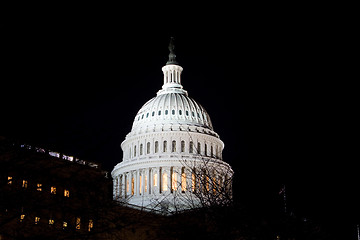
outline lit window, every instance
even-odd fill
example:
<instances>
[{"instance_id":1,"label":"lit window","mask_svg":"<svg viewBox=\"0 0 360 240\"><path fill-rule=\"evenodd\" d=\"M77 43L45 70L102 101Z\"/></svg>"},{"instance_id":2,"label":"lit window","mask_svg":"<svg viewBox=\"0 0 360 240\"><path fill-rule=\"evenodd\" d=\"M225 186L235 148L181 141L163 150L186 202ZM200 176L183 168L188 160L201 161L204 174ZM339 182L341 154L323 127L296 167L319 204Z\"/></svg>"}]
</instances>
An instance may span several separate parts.
<instances>
[{"instance_id":1,"label":"lit window","mask_svg":"<svg viewBox=\"0 0 360 240\"><path fill-rule=\"evenodd\" d=\"M65 188L64 193L64 197L69 197L69 190L66 190Z\"/></svg>"},{"instance_id":2,"label":"lit window","mask_svg":"<svg viewBox=\"0 0 360 240\"><path fill-rule=\"evenodd\" d=\"M88 227L88 231L92 231L91 230L93 227L93 220L90 219L89 222Z\"/></svg>"},{"instance_id":3,"label":"lit window","mask_svg":"<svg viewBox=\"0 0 360 240\"><path fill-rule=\"evenodd\" d=\"M53 219L49 219L49 225L53 225L54 224L54 220Z\"/></svg>"},{"instance_id":4,"label":"lit window","mask_svg":"<svg viewBox=\"0 0 360 240\"><path fill-rule=\"evenodd\" d=\"M209 191L209 178L207 175L205 179L206 183L205 181L206 187L206 191Z\"/></svg>"},{"instance_id":5,"label":"lit window","mask_svg":"<svg viewBox=\"0 0 360 240\"><path fill-rule=\"evenodd\" d=\"M8 176L8 184L11 185L12 183L12 179L14 179L10 176Z\"/></svg>"},{"instance_id":6,"label":"lit window","mask_svg":"<svg viewBox=\"0 0 360 240\"><path fill-rule=\"evenodd\" d=\"M139 179L139 192L141 196L142 193L142 177L140 174Z\"/></svg>"},{"instance_id":7,"label":"lit window","mask_svg":"<svg viewBox=\"0 0 360 240\"><path fill-rule=\"evenodd\" d=\"M37 183L37 191L42 191L42 184L41 183Z\"/></svg>"},{"instance_id":8,"label":"lit window","mask_svg":"<svg viewBox=\"0 0 360 240\"><path fill-rule=\"evenodd\" d=\"M195 177L195 173L192 173L192 191L195 192L195 186L196 182Z\"/></svg>"},{"instance_id":9,"label":"lit window","mask_svg":"<svg viewBox=\"0 0 360 240\"><path fill-rule=\"evenodd\" d=\"M176 141L174 141L176 140L172 141L172 152L176 152Z\"/></svg>"},{"instance_id":10,"label":"lit window","mask_svg":"<svg viewBox=\"0 0 360 240\"><path fill-rule=\"evenodd\" d=\"M167 174L165 173L164 172L163 176L162 191L167 191L168 187L167 182Z\"/></svg>"},{"instance_id":11,"label":"lit window","mask_svg":"<svg viewBox=\"0 0 360 240\"><path fill-rule=\"evenodd\" d=\"M80 217L77 217L76 220L76 229L79 230L80 228L81 221Z\"/></svg>"},{"instance_id":12,"label":"lit window","mask_svg":"<svg viewBox=\"0 0 360 240\"><path fill-rule=\"evenodd\" d=\"M144 184L144 191L146 194L147 190L147 185L148 185L147 181L147 177L145 174L144 179L145 183Z\"/></svg>"},{"instance_id":13,"label":"lit window","mask_svg":"<svg viewBox=\"0 0 360 240\"><path fill-rule=\"evenodd\" d=\"M175 172L173 172L171 178L172 186L172 190L175 191L177 190L177 173Z\"/></svg>"},{"instance_id":14,"label":"lit window","mask_svg":"<svg viewBox=\"0 0 360 240\"><path fill-rule=\"evenodd\" d=\"M23 180L22 185L23 188L27 188L28 182L27 180Z\"/></svg>"},{"instance_id":15,"label":"lit window","mask_svg":"<svg viewBox=\"0 0 360 240\"><path fill-rule=\"evenodd\" d=\"M181 176L181 186L182 192L185 192L186 190L186 175L184 171L184 168Z\"/></svg>"},{"instance_id":16,"label":"lit window","mask_svg":"<svg viewBox=\"0 0 360 240\"><path fill-rule=\"evenodd\" d=\"M129 180L127 178L126 185L126 192L129 193Z\"/></svg>"},{"instance_id":17,"label":"lit window","mask_svg":"<svg viewBox=\"0 0 360 240\"><path fill-rule=\"evenodd\" d=\"M25 216L25 214L21 214L20 217L20 222L22 222L24 220Z\"/></svg>"},{"instance_id":18,"label":"lit window","mask_svg":"<svg viewBox=\"0 0 360 240\"><path fill-rule=\"evenodd\" d=\"M38 224L40 220L40 217L35 217L35 224Z\"/></svg>"},{"instance_id":19,"label":"lit window","mask_svg":"<svg viewBox=\"0 0 360 240\"><path fill-rule=\"evenodd\" d=\"M157 183L157 177L158 179L157 174L156 172L153 176L153 185L155 186L159 185Z\"/></svg>"},{"instance_id":20,"label":"lit window","mask_svg":"<svg viewBox=\"0 0 360 240\"><path fill-rule=\"evenodd\" d=\"M131 183L131 195L134 195L134 178L132 178Z\"/></svg>"},{"instance_id":21,"label":"lit window","mask_svg":"<svg viewBox=\"0 0 360 240\"><path fill-rule=\"evenodd\" d=\"M51 194L56 194L56 187L52 186L51 189Z\"/></svg>"},{"instance_id":22,"label":"lit window","mask_svg":"<svg viewBox=\"0 0 360 240\"><path fill-rule=\"evenodd\" d=\"M68 226L67 222L64 221L63 224L63 228L66 228Z\"/></svg>"}]
</instances>

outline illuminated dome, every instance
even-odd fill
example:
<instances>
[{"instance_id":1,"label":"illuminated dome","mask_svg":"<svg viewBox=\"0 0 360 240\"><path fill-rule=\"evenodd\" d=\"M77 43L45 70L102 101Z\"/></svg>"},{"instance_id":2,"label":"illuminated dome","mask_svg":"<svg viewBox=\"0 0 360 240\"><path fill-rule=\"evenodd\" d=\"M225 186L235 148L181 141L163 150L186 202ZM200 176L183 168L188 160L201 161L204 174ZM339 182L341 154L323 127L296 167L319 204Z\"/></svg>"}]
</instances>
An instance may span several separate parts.
<instances>
[{"instance_id":1,"label":"illuminated dome","mask_svg":"<svg viewBox=\"0 0 360 240\"><path fill-rule=\"evenodd\" d=\"M189 97L187 91L184 90L181 82L180 75L182 71L181 67L177 65L167 65L161 69L164 71L164 84L161 90L157 92L157 96L153 98L144 104L135 117L132 128L131 134L137 134L141 132L160 131L165 129L163 128L170 128L173 130L189 130L195 128L199 131L205 132L212 135L217 135L213 130L212 124L209 115L203 107L193 99Z\"/></svg>"},{"instance_id":2,"label":"illuminated dome","mask_svg":"<svg viewBox=\"0 0 360 240\"><path fill-rule=\"evenodd\" d=\"M156 96L145 103L136 115L130 132L126 135L125 139L121 144L123 155L122 161L115 166L112 172L113 182L113 193L114 199L133 207L138 207L164 212L171 212L200 207L206 204L211 204L215 201L219 203L225 203L224 192L219 189L232 189L229 184L233 174L231 167L221 159L224 145L219 136L214 130L209 115L201 105L191 98L181 84L181 75L183 68L176 63L173 42L171 41L169 47L170 53L168 62L162 69L164 76L162 89L158 91ZM203 200L205 191L210 194L210 198Z\"/></svg>"}]
</instances>

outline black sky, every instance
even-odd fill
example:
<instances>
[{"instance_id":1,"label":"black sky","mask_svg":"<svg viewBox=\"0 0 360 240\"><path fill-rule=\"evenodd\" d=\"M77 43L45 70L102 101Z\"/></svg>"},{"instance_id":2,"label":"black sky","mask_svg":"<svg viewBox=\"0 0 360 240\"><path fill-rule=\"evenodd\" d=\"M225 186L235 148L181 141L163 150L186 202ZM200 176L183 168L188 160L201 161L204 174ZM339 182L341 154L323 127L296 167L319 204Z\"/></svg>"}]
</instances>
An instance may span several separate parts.
<instances>
[{"instance_id":1,"label":"black sky","mask_svg":"<svg viewBox=\"0 0 360 240\"><path fill-rule=\"evenodd\" d=\"M108 172L122 159L120 144L131 129L132 122L137 112L146 101L155 96L162 85L162 66L167 62L169 37L175 36L177 59L183 69L182 82L189 95L203 105L210 115L215 130L225 143L224 160L231 164L236 174L236 195L238 201L258 206L265 211L270 204L280 200L278 194L281 184L288 184L288 207L301 216L314 216L336 224L347 225L349 230L360 218L358 190L359 180L356 133L357 92L355 86L355 79L347 74L352 66L347 65L344 42L347 37L346 23L340 22L335 14L291 7L285 11L267 11L266 7L247 9L241 8L229 10L198 8L192 11L182 9L172 17L163 15L162 11L133 14L127 14L127 8L93 6L91 10L47 11L15 15L4 19L1 25L2 45L1 104L1 123L0 134L101 163Z\"/></svg>"}]
</instances>

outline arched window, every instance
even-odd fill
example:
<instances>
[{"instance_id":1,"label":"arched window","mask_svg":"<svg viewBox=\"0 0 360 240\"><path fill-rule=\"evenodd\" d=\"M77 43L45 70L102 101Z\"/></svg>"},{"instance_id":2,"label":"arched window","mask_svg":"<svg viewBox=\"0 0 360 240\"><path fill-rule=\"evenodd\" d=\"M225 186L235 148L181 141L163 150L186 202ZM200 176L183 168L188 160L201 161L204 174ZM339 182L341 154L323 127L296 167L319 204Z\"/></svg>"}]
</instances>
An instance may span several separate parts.
<instances>
[{"instance_id":1,"label":"arched window","mask_svg":"<svg viewBox=\"0 0 360 240\"><path fill-rule=\"evenodd\" d=\"M147 154L150 154L150 142L147 142L147 150L146 148Z\"/></svg>"},{"instance_id":2,"label":"arched window","mask_svg":"<svg viewBox=\"0 0 360 240\"><path fill-rule=\"evenodd\" d=\"M181 152L184 152L185 150L185 141L181 141Z\"/></svg>"},{"instance_id":3,"label":"arched window","mask_svg":"<svg viewBox=\"0 0 360 240\"><path fill-rule=\"evenodd\" d=\"M200 154L201 154L201 144L202 143L198 142L197 147L197 153Z\"/></svg>"},{"instance_id":4,"label":"arched window","mask_svg":"<svg viewBox=\"0 0 360 240\"><path fill-rule=\"evenodd\" d=\"M143 144L140 144L140 155L144 154L143 153Z\"/></svg>"},{"instance_id":5,"label":"arched window","mask_svg":"<svg viewBox=\"0 0 360 240\"><path fill-rule=\"evenodd\" d=\"M204 151L204 155L207 156L207 144L205 142Z\"/></svg>"},{"instance_id":6,"label":"arched window","mask_svg":"<svg viewBox=\"0 0 360 240\"><path fill-rule=\"evenodd\" d=\"M167 141L164 141L163 144L163 152L167 152Z\"/></svg>"},{"instance_id":7,"label":"arched window","mask_svg":"<svg viewBox=\"0 0 360 240\"><path fill-rule=\"evenodd\" d=\"M134 147L134 157L136 157L136 144Z\"/></svg>"},{"instance_id":8,"label":"arched window","mask_svg":"<svg viewBox=\"0 0 360 240\"><path fill-rule=\"evenodd\" d=\"M182 115L182 110L179 110L179 115Z\"/></svg>"},{"instance_id":9,"label":"arched window","mask_svg":"<svg viewBox=\"0 0 360 240\"><path fill-rule=\"evenodd\" d=\"M168 115L168 110L165 110L165 115Z\"/></svg>"},{"instance_id":10,"label":"arched window","mask_svg":"<svg viewBox=\"0 0 360 240\"><path fill-rule=\"evenodd\" d=\"M172 152L176 152L176 142L174 139L172 142Z\"/></svg>"},{"instance_id":11,"label":"arched window","mask_svg":"<svg viewBox=\"0 0 360 240\"><path fill-rule=\"evenodd\" d=\"M173 108L172 112L172 115L175 115L175 110Z\"/></svg>"},{"instance_id":12,"label":"arched window","mask_svg":"<svg viewBox=\"0 0 360 240\"><path fill-rule=\"evenodd\" d=\"M193 153L193 150L194 146L192 141L190 141L189 148L189 153Z\"/></svg>"},{"instance_id":13,"label":"arched window","mask_svg":"<svg viewBox=\"0 0 360 240\"><path fill-rule=\"evenodd\" d=\"M158 141L155 141L155 153L158 153L159 147Z\"/></svg>"}]
</instances>

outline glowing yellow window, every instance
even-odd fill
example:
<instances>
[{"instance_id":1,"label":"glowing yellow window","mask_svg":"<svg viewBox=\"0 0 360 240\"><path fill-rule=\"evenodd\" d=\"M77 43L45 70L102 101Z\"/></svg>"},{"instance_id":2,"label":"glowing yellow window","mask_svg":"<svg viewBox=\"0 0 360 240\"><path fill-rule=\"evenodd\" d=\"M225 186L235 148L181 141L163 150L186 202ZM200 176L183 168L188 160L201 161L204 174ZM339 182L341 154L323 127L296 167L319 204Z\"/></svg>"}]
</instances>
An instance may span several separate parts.
<instances>
[{"instance_id":1,"label":"glowing yellow window","mask_svg":"<svg viewBox=\"0 0 360 240\"><path fill-rule=\"evenodd\" d=\"M142 177L140 174L139 179L139 192L141 196L142 193Z\"/></svg>"},{"instance_id":2,"label":"glowing yellow window","mask_svg":"<svg viewBox=\"0 0 360 240\"><path fill-rule=\"evenodd\" d=\"M66 224L68 223L64 221L63 224L63 228L65 228L69 225Z\"/></svg>"},{"instance_id":3,"label":"glowing yellow window","mask_svg":"<svg viewBox=\"0 0 360 240\"><path fill-rule=\"evenodd\" d=\"M168 187L167 180L167 175L165 172L163 175L162 191L167 191Z\"/></svg>"},{"instance_id":4,"label":"glowing yellow window","mask_svg":"<svg viewBox=\"0 0 360 240\"><path fill-rule=\"evenodd\" d=\"M49 225L53 225L54 224L54 220L53 219L49 219Z\"/></svg>"},{"instance_id":5,"label":"glowing yellow window","mask_svg":"<svg viewBox=\"0 0 360 240\"><path fill-rule=\"evenodd\" d=\"M11 185L12 183L12 179L14 179L10 176L8 176L8 184Z\"/></svg>"},{"instance_id":6,"label":"glowing yellow window","mask_svg":"<svg viewBox=\"0 0 360 240\"><path fill-rule=\"evenodd\" d=\"M157 183L157 179L158 177L156 173L153 175L153 185L155 186L159 185Z\"/></svg>"},{"instance_id":7,"label":"glowing yellow window","mask_svg":"<svg viewBox=\"0 0 360 240\"><path fill-rule=\"evenodd\" d=\"M35 224L38 224L40 220L40 217L35 217Z\"/></svg>"},{"instance_id":8,"label":"glowing yellow window","mask_svg":"<svg viewBox=\"0 0 360 240\"><path fill-rule=\"evenodd\" d=\"M172 186L172 190L175 191L177 190L177 173L173 172L171 178Z\"/></svg>"},{"instance_id":9,"label":"glowing yellow window","mask_svg":"<svg viewBox=\"0 0 360 240\"><path fill-rule=\"evenodd\" d=\"M24 220L25 216L25 214L21 214L20 217L20 222L22 222Z\"/></svg>"},{"instance_id":10,"label":"glowing yellow window","mask_svg":"<svg viewBox=\"0 0 360 240\"><path fill-rule=\"evenodd\" d=\"M89 222L88 227L88 231L92 231L91 230L93 227L93 220L90 219Z\"/></svg>"},{"instance_id":11,"label":"glowing yellow window","mask_svg":"<svg viewBox=\"0 0 360 240\"><path fill-rule=\"evenodd\" d=\"M79 230L80 228L81 221L80 217L77 217L76 220L76 229Z\"/></svg>"},{"instance_id":12,"label":"glowing yellow window","mask_svg":"<svg viewBox=\"0 0 360 240\"><path fill-rule=\"evenodd\" d=\"M37 183L37 191L42 191L42 184L41 183Z\"/></svg>"},{"instance_id":13,"label":"glowing yellow window","mask_svg":"<svg viewBox=\"0 0 360 240\"><path fill-rule=\"evenodd\" d=\"M22 185L23 188L27 188L28 182L27 180L23 180Z\"/></svg>"},{"instance_id":14,"label":"glowing yellow window","mask_svg":"<svg viewBox=\"0 0 360 240\"><path fill-rule=\"evenodd\" d=\"M56 194L56 187L52 186L51 189L51 194Z\"/></svg>"},{"instance_id":15,"label":"glowing yellow window","mask_svg":"<svg viewBox=\"0 0 360 240\"><path fill-rule=\"evenodd\" d=\"M64 197L69 197L69 190L65 189L64 192Z\"/></svg>"},{"instance_id":16,"label":"glowing yellow window","mask_svg":"<svg viewBox=\"0 0 360 240\"><path fill-rule=\"evenodd\" d=\"M192 191L195 192L195 186L196 182L195 179L195 175L196 174L192 173Z\"/></svg>"},{"instance_id":17,"label":"glowing yellow window","mask_svg":"<svg viewBox=\"0 0 360 240\"><path fill-rule=\"evenodd\" d=\"M134 178L132 178L131 183L131 195L134 195L134 184L135 186L134 182Z\"/></svg>"},{"instance_id":18,"label":"glowing yellow window","mask_svg":"<svg viewBox=\"0 0 360 240\"><path fill-rule=\"evenodd\" d=\"M185 192L186 190L186 174L183 172L181 176L181 186L182 192Z\"/></svg>"},{"instance_id":19,"label":"glowing yellow window","mask_svg":"<svg viewBox=\"0 0 360 240\"><path fill-rule=\"evenodd\" d=\"M146 194L147 190L147 186L148 184L147 177L145 174L144 181L145 181L144 186L144 191Z\"/></svg>"}]
</instances>

